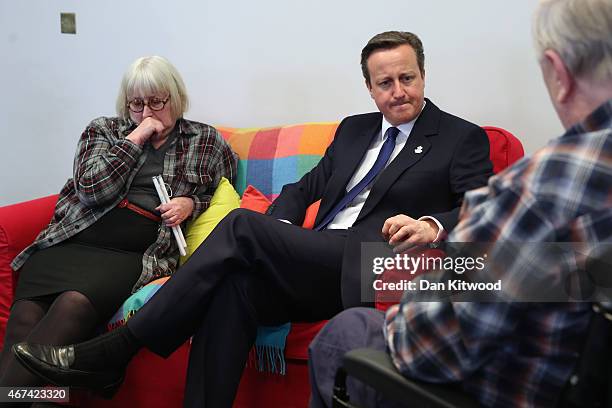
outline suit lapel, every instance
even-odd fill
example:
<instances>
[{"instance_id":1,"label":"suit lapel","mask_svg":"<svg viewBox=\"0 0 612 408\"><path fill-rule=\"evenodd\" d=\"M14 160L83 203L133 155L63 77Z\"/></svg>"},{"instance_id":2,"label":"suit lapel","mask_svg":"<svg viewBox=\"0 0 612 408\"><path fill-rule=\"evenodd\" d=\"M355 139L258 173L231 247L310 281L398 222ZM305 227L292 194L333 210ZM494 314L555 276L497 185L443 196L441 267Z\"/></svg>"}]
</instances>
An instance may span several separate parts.
<instances>
[{"instance_id":1,"label":"suit lapel","mask_svg":"<svg viewBox=\"0 0 612 408\"><path fill-rule=\"evenodd\" d=\"M426 106L417 120L405 145L401 152L381 174L375 182L365 203L356 221L356 222L366 216L373 210L400 175L419 161L425 158L431 147L431 143L428 138L438 133L440 111L431 101L427 100Z\"/></svg>"},{"instance_id":2,"label":"suit lapel","mask_svg":"<svg viewBox=\"0 0 612 408\"><path fill-rule=\"evenodd\" d=\"M339 163L336 174L330 179L330 183L322 201L320 209L317 216L317 223L321 220L346 193L346 187L361 161L370 145L375 134L379 134L382 124L382 115L378 115L376 120L373 120L370 125L361 129L353 130L347 129L347 132L351 132L355 135L349 136L352 141L345 146L340 147L341 151L335 151L336 159Z\"/></svg>"}]
</instances>

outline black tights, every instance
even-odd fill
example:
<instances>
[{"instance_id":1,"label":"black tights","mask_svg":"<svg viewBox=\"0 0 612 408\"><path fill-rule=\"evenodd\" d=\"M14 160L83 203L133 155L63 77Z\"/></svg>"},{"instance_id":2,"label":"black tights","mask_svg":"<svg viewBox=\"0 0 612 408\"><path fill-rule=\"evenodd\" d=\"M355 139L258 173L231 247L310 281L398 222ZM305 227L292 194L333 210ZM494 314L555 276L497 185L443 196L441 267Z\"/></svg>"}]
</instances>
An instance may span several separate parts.
<instances>
[{"instance_id":1,"label":"black tights","mask_svg":"<svg viewBox=\"0 0 612 408\"><path fill-rule=\"evenodd\" d=\"M19 300L13 304L7 325L4 345L0 358L0 386L38 386L43 384L41 380L27 370L16 360L11 351L13 344L24 341L32 343L55 345L71 344L82 341L92 336L98 323L98 315L88 298L79 292L73 291L66 291L54 298L47 297L34 300Z\"/></svg>"}]
</instances>

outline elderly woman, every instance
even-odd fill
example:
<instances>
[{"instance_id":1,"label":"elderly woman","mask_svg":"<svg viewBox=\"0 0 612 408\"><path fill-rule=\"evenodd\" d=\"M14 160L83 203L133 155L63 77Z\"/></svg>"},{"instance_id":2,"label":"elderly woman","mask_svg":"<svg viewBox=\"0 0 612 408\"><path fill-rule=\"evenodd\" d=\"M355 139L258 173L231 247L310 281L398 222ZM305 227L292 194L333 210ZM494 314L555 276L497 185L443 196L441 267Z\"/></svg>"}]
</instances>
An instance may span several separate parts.
<instances>
[{"instance_id":1,"label":"elderly woman","mask_svg":"<svg viewBox=\"0 0 612 408\"><path fill-rule=\"evenodd\" d=\"M16 257L12 265L15 270L20 269L20 277L9 319L0 365L0 386L35 385L41 382L12 358L10 349L13 344L24 340L46 344L66 344L83 340L93 335L95 328L109 318L129 295L153 279L169 275L176 269L179 253L171 228L195 217L207 209L212 195L222 176L233 182L236 172L236 156L214 127L182 118L189 104L184 84L177 70L163 57L154 56L137 59L129 68L122 80L116 106L119 117L95 119L87 126L78 143L74 161L73 176L62 189L50 224L42 231L33 244ZM161 174L171 196L169 203L161 205L151 177Z\"/></svg>"}]
</instances>

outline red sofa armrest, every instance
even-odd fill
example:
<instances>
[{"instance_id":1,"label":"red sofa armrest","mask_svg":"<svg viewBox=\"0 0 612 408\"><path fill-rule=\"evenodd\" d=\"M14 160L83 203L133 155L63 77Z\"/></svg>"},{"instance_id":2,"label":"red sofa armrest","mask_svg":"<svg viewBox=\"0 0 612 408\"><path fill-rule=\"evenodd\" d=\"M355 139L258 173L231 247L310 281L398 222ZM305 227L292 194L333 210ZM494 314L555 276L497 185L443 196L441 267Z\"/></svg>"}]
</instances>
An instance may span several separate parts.
<instances>
[{"instance_id":1,"label":"red sofa armrest","mask_svg":"<svg viewBox=\"0 0 612 408\"><path fill-rule=\"evenodd\" d=\"M49 222L52 216L58 196L54 195L46 197L2 207L0 207L0 349L3 344L6 325L8 318L10 307L12 303L16 277L10 266L13 258L35 239L38 234Z\"/></svg>"},{"instance_id":2,"label":"red sofa armrest","mask_svg":"<svg viewBox=\"0 0 612 408\"><path fill-rule=\"evenodd\" d=\"M6 245L8 249L15 251L17 253L21 251L35 239L38 234L50 221L59 195L52 195L45 197L36 199L11 205L0 207L0 230L3 234L1 242Z\"/></svg>"}]
</instances>

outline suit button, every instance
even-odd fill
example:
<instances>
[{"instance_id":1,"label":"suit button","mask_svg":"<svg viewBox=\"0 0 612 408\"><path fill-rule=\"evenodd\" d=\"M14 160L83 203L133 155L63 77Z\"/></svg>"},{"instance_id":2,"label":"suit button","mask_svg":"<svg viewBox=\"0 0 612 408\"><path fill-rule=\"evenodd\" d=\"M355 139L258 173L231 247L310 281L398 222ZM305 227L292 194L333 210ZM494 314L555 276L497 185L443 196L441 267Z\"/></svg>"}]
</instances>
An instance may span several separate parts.
<instances>
[{"instance_id":1,"label":"suit button","mask_svg":"<svg viewBox=\"0 0 612 408\"><path fill-rule=\"evenodd\" d=\"M79 230L80 226L79 225L75 225L75 229L78 230Z\"/></svg>"},{"instance_id":2,"label":"suit button","mask_svg":"<svg viewBox=\"0 0 612 408\"><path fill-rule=\"evenodd\" d=\"M51 244L53 242L53 238L49 238L48 240Z\"/></svg>"}]
</instances>

